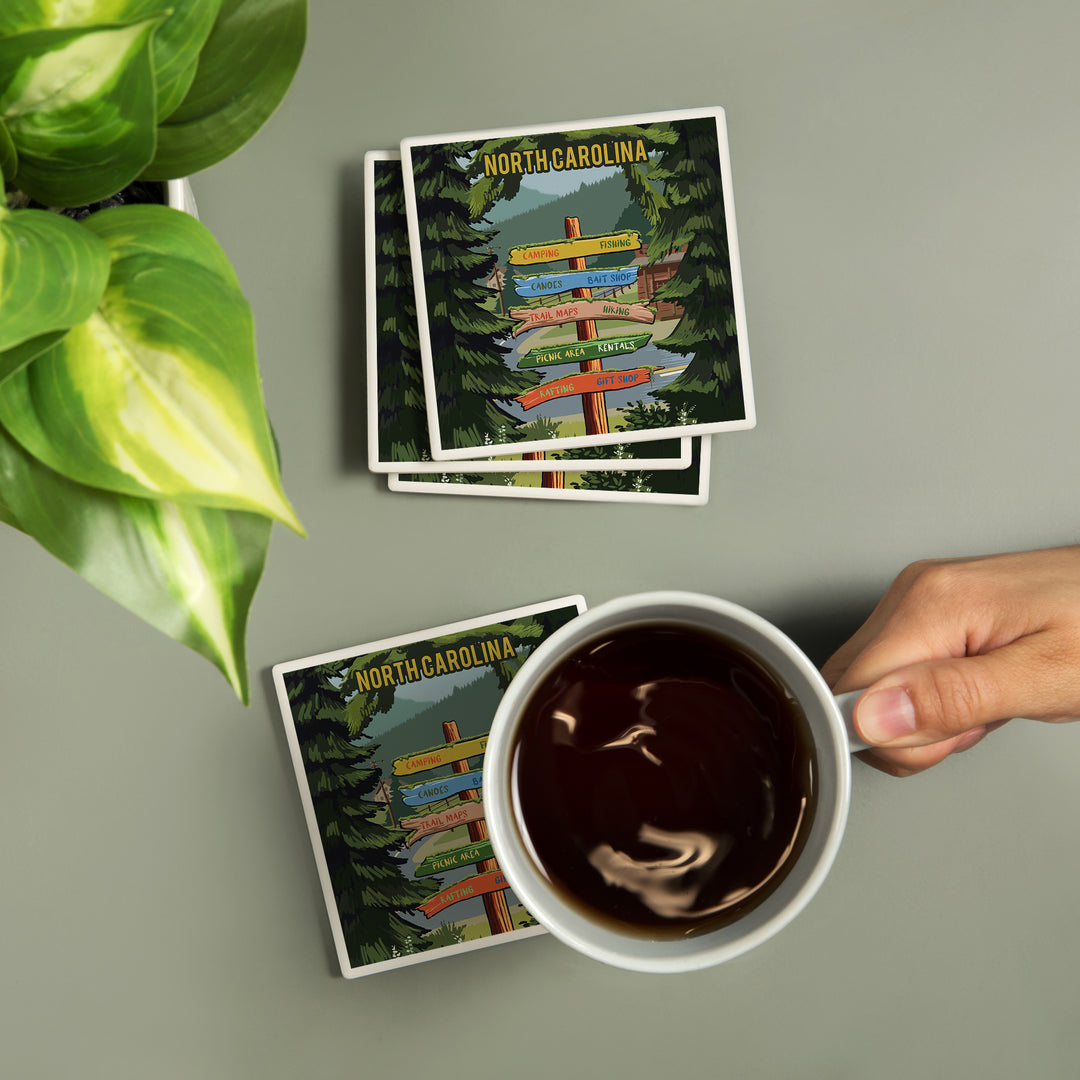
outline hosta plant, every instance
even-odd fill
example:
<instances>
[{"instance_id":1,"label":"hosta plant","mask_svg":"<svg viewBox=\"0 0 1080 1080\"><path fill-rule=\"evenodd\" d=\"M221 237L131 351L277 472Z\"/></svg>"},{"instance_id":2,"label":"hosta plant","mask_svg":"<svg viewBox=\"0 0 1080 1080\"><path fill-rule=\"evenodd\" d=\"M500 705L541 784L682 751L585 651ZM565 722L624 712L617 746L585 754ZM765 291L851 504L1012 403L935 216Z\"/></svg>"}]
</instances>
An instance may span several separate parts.
<instances>
[{"instance_id":1,"label":"hosta plant","mask_svg":"<svg viewBox=\"0 0 1080 1080\"><path fill-rule=\"evenodd\" d=\"M251 311L229 261L208 230L193 217L164 205L123 204L87 214L85 207L123 199L134 183L184 177L223 159L243 145L275 110L290 84L305 46L306 0L0 0L0 508L0 522L27 534L104 593L217 665L244 702L249 693L245 648L247 619L275 520L303 532L281 484L277 453L263 401Z\"/></svg>"}]
</instances>

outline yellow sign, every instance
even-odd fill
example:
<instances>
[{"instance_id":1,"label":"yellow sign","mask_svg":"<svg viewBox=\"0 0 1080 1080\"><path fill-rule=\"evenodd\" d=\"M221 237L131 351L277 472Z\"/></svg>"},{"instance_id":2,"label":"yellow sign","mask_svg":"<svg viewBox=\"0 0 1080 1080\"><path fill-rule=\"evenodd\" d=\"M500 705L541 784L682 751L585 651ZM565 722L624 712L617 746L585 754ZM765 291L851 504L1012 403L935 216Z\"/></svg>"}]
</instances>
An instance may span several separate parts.
<instances>
[{"instance_id":1,"label":"yellow sign","mask_svg":"<svg viewBox=\"0 0 1080 1080\"><path fill-rule=\"evenodd\" d=\"M585 236L548 243L517 246L510 249L508 260L511 265L531 265L574 258L580 258L615 252L635 251L641 246L640 234L634 230L595 236Z\"/></svg>"},{"instance_id":2,"label":"yellow sign","mask_svg":"<svg viewBox=\"0 0 1080 1080\"><path fill-rule=\"evenodd\" d=\"M412 774L484 754L488 735L484 735L475 738L457 741L428 749L417 753L396 758L393 762L393 774L399 776Z\"/></svg>"}]
</instances>

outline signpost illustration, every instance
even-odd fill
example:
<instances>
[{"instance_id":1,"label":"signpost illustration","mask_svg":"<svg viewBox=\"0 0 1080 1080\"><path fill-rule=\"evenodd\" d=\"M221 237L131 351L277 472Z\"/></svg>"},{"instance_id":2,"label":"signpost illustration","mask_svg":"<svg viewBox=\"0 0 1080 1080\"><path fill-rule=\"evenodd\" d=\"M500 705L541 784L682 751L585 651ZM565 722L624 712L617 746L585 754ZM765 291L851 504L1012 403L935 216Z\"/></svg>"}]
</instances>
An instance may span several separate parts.
<instances>
[{"instance_id":1,"label":"signpost illustration","mask_svg":"<svg viewBox=\"0 0 1080 1080\"><path fill-rule=\"evenodd\" d=\"M651 339L650 333L600 339L589 342L578 342L557 346L542 347L531 349L518 360L519 369L542 366L550 364L560 364L589 359L601 359L606 355L635 352Z\"/></svg>"},{"instance_id":2,"label":"signpost illustration","mask_svg":"<svg viewBox=\"0 0 1080 1080\"><path fill-rule=\"evenodd\" d=\"M591 371L548 381L539 385L516 399L525 410L530 409L549 399L571 395L603 394L607 390L623 389L650 382L654 369L646 367L621 371Z\"/></svg>"},{"instance_id":3,"label":"signpost illustration","mask_svg":"<svg viewBox=\"0 0 1080 1080\"><path fill-rule=\"evenodd\" d=\"M616 319L646 323L655 322L655 311L639 303L626 305L607 300L595 300L566 305L542 307L533 309L511 309L511 317L520 320L522 324L513 328L514 336L543 325L555 325L574 321Z\"/></svg>"},{"instance_id":4,"label":"signpost illustration","mask_svg":"<svg viewBox=\"0 0 1080 1080\"><path fill-rule=\"evenodd\" d=\"M578 288L622 288L636 283L638 268L632 265L627 267L597 268L560 274L548 273L523 277L514 276L515 292L519 295L527 298L533 296L552 295Z\"/></svg>"},{"instance_id":5,"label":"signpost illustration","mask_svg":"<svg viewBox=\"0 0 1080 1080\"><path fill-rule=\"evenodd\" d=\"M508 884L494 856L484 819L480 790L482 770L471 765L470 758L485 753L487 735L462 740L455 721L442 722L444 744L393 759L393 774L399 777L410 776L450 764L453 774L406 785L399 783L399 793L406 805L419 806L457 796L460 802L446 810L403 818L399 825L412 831L406 842L410 846L421 838L465 825L471 842L423 859L415 871L419 878L475 865L476 871L451 885L419 908L429 919L452 905L474 897L482 898L490 930L493 935L514 930L505 894Z\"/></svg>"},{"instance_id":6,"label":"signpost illustration","mask_svg":"<svg viewBox=\"0 0 1080 1080\"><path fill-rule=\"evenodd\" d=\"M651 381L653 369L644 366L624 372L603 371L603 356L637 351L651 339L650 333L599 339L595 321L611 319L650 324L656 320L655 310L637 302L625 304L610 298L593 298L593 288L623 288L637 280L637 267L588 268L585 257L616 252L633 252L642 246L638 231L622 231L596 236L582 236L578 217L566 217L564 221L566 240L511 247L508 261L514 266L527 266L567 259L569 272L514 277L515 292L524 297L555 295L569 290L573 300L569 303L510 309L507 315L519 323L513 330L514 337L538 327L576 323L577 341L564 346L532 349L519 360L519 369L578 361L580 374L546 381L515 400L526 410L557 397L581 395L586 435L609 434L605 390L622 389Z\"/></svg>"},{"instance_id":7,"label":"signpost illustration","mask_svg":"<svg viewBox=\"0 0 1080 1080\"><path fill-rule=\"evenodd\" d=\"M433 780L410 786L401 786L399 793L406 805L421 806L431 802L452 797L476 788L481 784L482 773L480 769L457 776Z\"/></svg>"},{"instance_id":8,"label":"signpost illustration","mask_svg":"<svg viewBox=\"0 0 1080 1080\"><path fill-rule=\"evenodd\" d=\"M418 841L434 834L452 829L462 824L479 820L483 817L483 805L481 800L476 802L462 803L448 810L427 815L410 817L403 820L401 826L412 830L406 840L406 846L411 846Z\"/></svg>"}]
</instances>

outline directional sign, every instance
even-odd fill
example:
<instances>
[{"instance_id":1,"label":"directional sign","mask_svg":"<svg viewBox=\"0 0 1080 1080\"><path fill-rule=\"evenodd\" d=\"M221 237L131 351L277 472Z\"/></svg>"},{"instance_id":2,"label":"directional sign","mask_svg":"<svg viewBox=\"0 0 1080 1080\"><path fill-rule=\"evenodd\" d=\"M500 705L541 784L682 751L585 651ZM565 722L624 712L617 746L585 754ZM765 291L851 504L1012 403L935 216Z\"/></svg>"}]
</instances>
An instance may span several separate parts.
<instances>
[{"instance_id":1,"label":"directional sign","mask_svg":"<svg viewBox=\"0 0 1080 1080\"><path fill-rule=\"evenodd\" d=\"M530 409L548 400L565 396L625 389L651 381L653 368L643 367L624 371L605 371L581 373L556 379L543 383L516 398L524 410Z\"/></svg>"},{"instance_id":2,"label":"directional sign","mask_svg":"<svg viewBox=\"0 0 1080 1080\"><path fill-rule=\"evenodd\" d=\"M416 876L421 877L434 875L495 857L490 840L483 840L424 858L416 869Z\"/></svg>"},{"instance_id":3,"label":"directional sign","mask_svg":"<svg viewBox=\"0 0 1080 1080\"><path fill-rule=\"evenodd\" d=\"M531 265L574 258L581 258L614 252L634 251L641 247L640 234L634 230L595 236L583 236L546 243L515 246L510 249L508 260L511 265Z\"/></svg>"},{"instance_id":4,"label":"directional sign","mask_svg":"<svg viewBox=\"0 0 1080 1080\"><path fill-rule=\"evenodd\" d=\"M615 319L652 324L657 316L654 310L640 303L622 304L612 300L601 299L597 300L583 299L564 304L527 308L511 308L508 315L520 323L512 331L515 336L537 327L591 319L596 320L611 320Z\"/></svg>"},{"instance_id":5,"label":"directional sign","mask_svg":"<svg viewBox=\"0 0 1080 1080\"><path fill-rule=\"evenodd\" d=\"M443 777L408 787L400 787L400 793L405 805L418 806L441 799L447 798L467 790L480 788L482 783L482 770L476 770L465 773L459 773L449 777Z\"/></svg>"},{"instance_id":6,"label":"directional sign","mask_svg":"<svg viewBox=\"0 0 1080 1080\"><path fill-rule=\"evenodd\" d=\"M399 823L400 827L412 830L406 840L406 845L410 846L422 838L466 824L482 820L484 816L483 802L475 800L463 803L441 812L404 818Z\"/></svg>"},{"instance_id":7,"label":"directional sign","mask_svg":"<svg viewBox=\"0 0 1080 1080\"><path fill-rule=\"evenodd\" d=\"M518 367L523 369L603 358L610 355L631 353L641 348L651 340L651 333L595 339L587 341L580 341L558 346L532 349L518 359Z\"/></svg>"},{"instance_id":8,"label":"directional sign","mask_svg":"<svg viewBox=\"0 0 1080 1080\"><path fill-rule=\"evenodd\" d=\"M631 285L637 281L638 266L595 268L578 271L568 271L564 273L551 273L521 277L514 276L515 291L519 296L527 297L556 294L578 288L611 288Z\"/></svg>"},{"instance_id":9,"label":"directional sign","mask_svg":"<svg viewBox=\"0 0 1080 1080\"><path fill-rule=\"evenodd\" d=\"M498 891L510 887L501 869L469 877L451 886L420 906L420 910L429 918L455 903L488 893Z\"/></svg>"},{"instance_id":10,"label":"directional sign","mask_svg":"<svg viewBox=\"0 0 1080 1080\"><path fill-rule=\"evenodd\" d=\"M485 735L435 747L409 755L404 755L393 760L393 774L398 775L408 775L437 767L484 753L488 736Z\"/></svg>"}]
</instances>

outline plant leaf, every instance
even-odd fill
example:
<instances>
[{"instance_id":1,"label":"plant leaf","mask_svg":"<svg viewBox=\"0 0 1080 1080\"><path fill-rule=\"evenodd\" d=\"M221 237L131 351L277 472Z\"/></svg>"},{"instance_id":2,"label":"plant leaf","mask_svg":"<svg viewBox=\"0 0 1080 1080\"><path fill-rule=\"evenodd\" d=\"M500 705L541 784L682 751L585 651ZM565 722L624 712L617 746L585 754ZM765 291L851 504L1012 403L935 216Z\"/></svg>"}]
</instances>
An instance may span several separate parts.
<instances>
[{"instance_id":1,"label":"plant leaf","mask_svg":"<svg viewBox=\"0 0 1080 1080\"><path fill-rule=\"evenodd\" d=\"M302 55L306 38L307 0L224 0L218 19L202 51L196 76L184 101L159 128L156 156L143 175L148 179L167 179L189 175L223 160L248 141L276 109L291 84Z\"/></svg>"},{"instance_id":2,"label":"plant leaf","mask_svg":"<svg viewBox=\"0 0 1080 1080\"><path fill-rule=\"evenodd\" d=\"M96 309L108 282L110 263L108 249L99 237L68 217L42 210L27 209L10 211L0 206L0 352L50 331L65 330L87 319ZM4 377L4 362L0 357L0 380Z\"/></svg>"},{"instance_id":3,"label":"plant leaf","mask_svg":"<svg viewBox=\"0 0 1080 1080\"><path fill-rule=\"evenodd\" d=\"M0 384L0 421L24 448L52 469L77 482L131 495L249 511L274 517L302 534L303 529L283 492L258 374L251 312L241 292L228 279L206 268L221 258L211 233L193 219L168 208L139 207L144 216L155 208L159 233L173 229L172 247L177 251L198 236L199 258L190 259L162 253L171 244L160 237L144 249L117 223L132 207L118 207L87 218L86 227L97 227L115 257L109 282L97 312L67 334L63 340Z\"/></svg>"},{"instance_id":4,"label":"plant leaf","mask_svg":"<svg viewBox=\"0 0 1080 1080\"><path fill-rule=\"evenodd\" d=\"M200 53L212 29L221 7L223 0L186 0L182 3L170 3L166 0L114 0L110 7L125 9L124 13L115 15L109 22L126 22L160 13L169 8L169 15L154 34L152 48L156 95L156 117L159 124L182 103L190 88L198 67ZM98 6L106 6L99 1Z\"/></svg>"},{"instance_id":5,"label":"plant leaf","mask_svg":"<svg viewBox=\"0 0 1080 1080\"><path fill-rule=\"evenodd\" d=\"M5 0L0 15L0 36L51 28L84 28L108 24L125 24L154 15L169 14L153 38L152 53L156 86L157 118L162 119L171 113L183 99L195 74L199 53L216 19L222 0L185 0L181 3L171 3L167 0L86 0L74 5L67 0Z\"/></svg>"},{"instance_id":6,"label":"plant leaf","mask_svg":"<svg viewBox=\"0 0 1080 1080\"><path fill-rule=\"evenodd\" d=\"M160 16L122 26L38 30L0 38L0 114L20 155L14 183L40 203L50 206L80 206L104 199L135 179L155 153L154 77L150 54L151 40Z\"/></svg>"},{"instance_id":7,"label":"plant leaf","mask_svg":"<svg viewBox=\"0 0 1080 1080\"><path fill-rule=\"evenodd\" d=\"M132 204L95 213L84 220L83 225L104 241L113 263L138 254L156 254L168 259L176 259L194 263L224 279L231 288L239 290L240 285L231 262L207 228L191 215L170 207L152 204Z\"/></svg>"},{"instance_id":8,"label":"plant leaf","mask_svg":"<svg viewBox=\"0 0 1080 1080\"><path fill-rule=\"evenodd\" d=\"M22 531L11 507L6 503L1 485L0 487L0 522Z\"/></svg>"},{"instance_id":9,"label":"plant leaf","mask_svg":"<svg viewBox=\"0 0 1080 1080\"><path fill-rule=\"evenodd\" d=\"M158 629L207 658L220 669L245 705L250 700L244 639L248 613L265 561L272 523L262 516L108 493L79 485L53 472L25 452L0 427L0 520L6 505L13 518L7 522L21 529L99 590Z\"/></svg>"},{"instance_id":10,"label":"plant leaf","mask_svg":"<svg viewBox=\"0 0 1080 1080\"><path fill-rule=\"evenodd\" d=\"M0 353L0 383L23 367L39 355L52 347L66 335L66 329L40 335Z\"/></svg>"},{"instance_id":11,"label":"plant leaf","mask_svg":"<svg viewBox=\"0 0 1080 1080\"><path fill-rule=\"evenodd\" d=\"M2 119L0 119L0 205L4 205L6 201L4 195L4 177L14 177L18 166L18 157L15 145Z\"/></svg>"}]
</instances>

